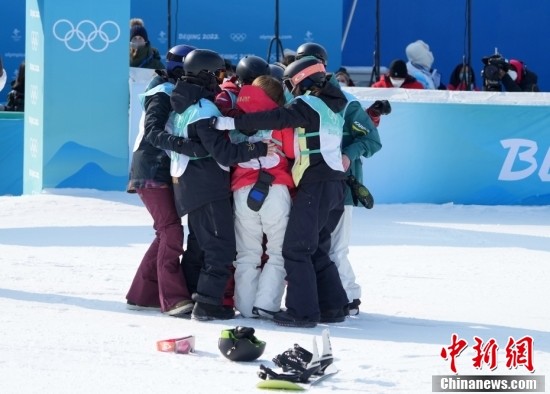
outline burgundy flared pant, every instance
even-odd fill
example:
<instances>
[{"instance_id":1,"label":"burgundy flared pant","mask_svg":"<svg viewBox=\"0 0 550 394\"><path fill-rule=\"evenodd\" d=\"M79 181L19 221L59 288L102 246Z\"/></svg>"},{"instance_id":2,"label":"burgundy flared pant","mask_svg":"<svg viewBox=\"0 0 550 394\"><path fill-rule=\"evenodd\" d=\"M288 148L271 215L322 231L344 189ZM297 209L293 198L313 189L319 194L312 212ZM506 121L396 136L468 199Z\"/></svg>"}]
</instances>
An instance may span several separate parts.
<instances>
[{"instance_id":1,"label":"burgundy flared pant","mask_svg":"<svg viewBox=\"0 0 550 394\"><path fill-rule=\"evenodd\" d=\"M163 312L170 310L179 302L186 299L191 299L180 264L180 257L183 252L183 227L175 206L172 188L149 188L137 190L138 194L154 220L155 238L146 252L138 268L126 298L130 302L143 306L160 306Z\"/></svg>"}]
</instances>

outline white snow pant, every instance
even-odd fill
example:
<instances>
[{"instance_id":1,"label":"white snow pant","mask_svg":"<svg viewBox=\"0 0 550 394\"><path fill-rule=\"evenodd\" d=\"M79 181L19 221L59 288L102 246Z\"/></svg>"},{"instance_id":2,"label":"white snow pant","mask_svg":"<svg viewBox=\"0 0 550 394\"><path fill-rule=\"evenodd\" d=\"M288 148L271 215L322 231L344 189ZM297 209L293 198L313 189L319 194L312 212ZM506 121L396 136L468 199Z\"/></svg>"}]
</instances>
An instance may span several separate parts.
<instances>
[{"instance_id":1,"label":"white snow pant","mask_svg":"<svg viewBox=\"0 0 550 394\"><path fill-rule=\"evenodd\" d=\"M343 287L346 292L349 302L361 298L361 289L360 285L356 283L356 278L351 263L348 258L350 238L351 234L352 214L353 206L347 204L344 208L344 212L337 226L331 235L331 247L329 255L330 259L334 262L337 267Z\"/></svg>"},{"instance_id":2,"label":"white snow pant","mask_svg":"<svg viewBox=\"0 0 550 394\"><path fill-rule=\"evenodd\" d=\"M272 185L261 209L257 213L247 206L247 198L252 186L243 187L234 192L235 221L235 228L237 255L235 263L235 288L234 297L236 309L245 317L254 317L252 310L253 306L273 312L279 312L285 287L285 278L286 274L282 252L282 246L291 206L291 198L287 187L283 185ZM263 253L262 242L264 232L267 238L267 253L269 260L262 269L260 269L261 259Z\"/></svg>"}]
</instances>

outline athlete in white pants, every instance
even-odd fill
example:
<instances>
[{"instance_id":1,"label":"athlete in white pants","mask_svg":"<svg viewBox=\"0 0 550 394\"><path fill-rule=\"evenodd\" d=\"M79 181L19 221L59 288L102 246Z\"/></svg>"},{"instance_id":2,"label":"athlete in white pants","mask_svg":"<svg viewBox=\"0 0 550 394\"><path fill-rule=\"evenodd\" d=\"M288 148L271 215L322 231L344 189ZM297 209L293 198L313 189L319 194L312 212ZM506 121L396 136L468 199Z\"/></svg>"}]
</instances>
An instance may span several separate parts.
<instances>
[{"instance_id":1,"label":"athlete in white pants","mask_svg":"<svg viewBox=\"0 0 550 394\"><path fill-rule=\"evenodd\" d=\"M353 205L345 205L343 214L337 226L331 235L331 249L329 255L330 259L334 262L338 269L341 281L350 303L361 298L361 286L356 281L356 277L348 257L351 232ZM350 314L358 314L354 310L350 310Z\"/></svg>"},{"instance_id":2,"label":"athlete in white pants","mask_svg":"<svg viewBox=\"0 0 550 394\"><path fill-rule=\"evenodd\" d=\"M290 189L294 188L288 160L294 158L294 130L290 129L281 130L262 130L248 137L233 130L230 134L231 142L271 140L279 147L277 155L240 164L235 167L231 179L234 200L236 248L234 301L236 309L245 317L261 317L272 318L274 314L279 312L286 284L285 282L286 272L282 255L282 246L291 207ZM237 101L237 108L244 112L256 112L260 110L273 109L284 104L283 88L279 81L266 75L255 78L251 85L242 85ZM250 191L253 197L258 189L254 188L258 183L262 183L260 195L267 195L261 204L255 199L256 203L248 202ZM261 268L263 249L264 233L267 239L266 250L268 261ZM265 182L264 175L270 180Z\"/></svg>"},{"instance_id":3,"label":"athlete in white pants","mask_svg":"<svg viewBox=\"0 0 550 394\"><path fill-rule=\"evenodd\" d=\"M235 305L238 311L245 317L271 317L269 312L275 313L279 312L285 288L285 278L286 274L282 252L282 246L291 205L291 200L287 185L271 185L269 193L259 212L252 211L247 205L247 199L251 186L242 187L234 192L235 224L237 255L235 263ZM264 232L267 238L267 254L269 258L262 270L260 265L263 252L262 243Z\"/></svg>"}]
</instances>

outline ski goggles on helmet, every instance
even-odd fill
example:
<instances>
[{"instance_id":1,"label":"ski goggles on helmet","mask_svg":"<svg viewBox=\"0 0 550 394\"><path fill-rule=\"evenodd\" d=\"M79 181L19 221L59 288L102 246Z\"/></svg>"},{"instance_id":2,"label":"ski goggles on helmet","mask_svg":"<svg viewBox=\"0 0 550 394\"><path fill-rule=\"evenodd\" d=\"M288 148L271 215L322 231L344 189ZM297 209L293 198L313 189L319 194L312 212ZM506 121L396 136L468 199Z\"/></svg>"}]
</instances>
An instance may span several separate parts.
<instances>
[{"instance_id":1,"label":"ski goggles on helmet","mask_svg":"<svg viewBox=\"0 0 550 394\"><path fill-rule=\"evenodd\" d=\"M292 92L297 86L301 85L303 89L307 89L315 83L311 80L308 81L309 76L320 72L325 73L326 69L322 63L317 63L305 68L297 73L293 76L289 78L284 79L283 82L285 86L288 90Z\"/></svg>"}]
</instances>

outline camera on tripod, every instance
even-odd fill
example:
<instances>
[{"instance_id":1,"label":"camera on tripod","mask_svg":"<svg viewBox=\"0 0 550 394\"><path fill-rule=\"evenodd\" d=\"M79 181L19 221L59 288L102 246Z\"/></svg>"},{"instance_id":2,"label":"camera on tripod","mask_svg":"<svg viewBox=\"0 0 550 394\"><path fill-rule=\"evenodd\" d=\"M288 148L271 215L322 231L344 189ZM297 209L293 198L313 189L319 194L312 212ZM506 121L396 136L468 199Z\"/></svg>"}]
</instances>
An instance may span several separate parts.
<instances>
[{"instance_id":1,"label":"camera on tripod","mask_svg":"<svg viewBox=\"0 0 550 394\"><path fill-rule=\"evenodd\" d=\"M481 73L483 84L484 90L489 91L501 91L501 70L506 72L510 69L510 65L508 61L500 54L497 51L494 55L482 57L482 61L484 65L485 65Z\"/></svg>"}]
</instances>

